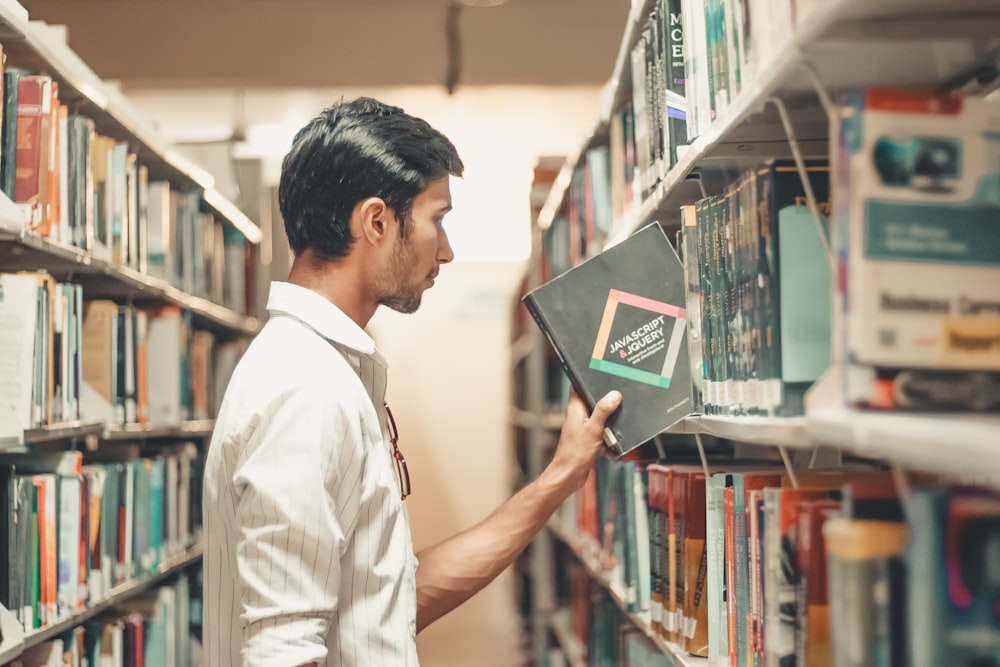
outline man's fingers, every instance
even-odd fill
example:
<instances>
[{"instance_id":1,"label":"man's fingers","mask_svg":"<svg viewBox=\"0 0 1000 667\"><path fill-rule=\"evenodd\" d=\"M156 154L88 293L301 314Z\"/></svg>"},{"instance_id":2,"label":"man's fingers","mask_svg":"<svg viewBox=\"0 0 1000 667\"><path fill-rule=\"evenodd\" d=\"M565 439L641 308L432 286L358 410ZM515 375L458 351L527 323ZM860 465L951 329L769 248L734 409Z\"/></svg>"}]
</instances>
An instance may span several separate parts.
<instances>
[{"instance_id":1,"label":"man's fingers","mask_svg":"<svg viewBox=\"0 0 1000 667\"><path fill-rule=\"evenodd\" d=\"M573 391L569 398L566 410L566 415L567 421L582 422L588 418L588 414L585 402Z\"/></svg>"},{"instance_id":2,"label":"man's fingers","mask_svg":"<svg viewBox=\"0 0 1000 667\"><path fill-rule=\"evenodd\" d=\"M621 402L623 396L617 391L611 391L599 400L595 406L592 414L592 418L599 421L603 425L611 414L617 409Z\"/></svg>"}]
</instances>

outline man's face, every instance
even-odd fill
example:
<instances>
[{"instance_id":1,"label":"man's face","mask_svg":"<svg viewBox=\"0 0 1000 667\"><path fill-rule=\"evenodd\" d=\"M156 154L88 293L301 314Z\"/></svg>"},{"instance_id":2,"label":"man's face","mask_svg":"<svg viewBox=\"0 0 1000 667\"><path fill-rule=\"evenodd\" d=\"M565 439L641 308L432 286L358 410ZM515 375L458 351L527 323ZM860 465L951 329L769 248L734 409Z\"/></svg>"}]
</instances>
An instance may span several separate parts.
<instances>
[{"instance_id":1,"label":"man's face","mask_svg":"<svg viewBox=\"0 0 1000 667\"><path fill-rule=\"evenodd\" d=\"M445 214L451 210L452 204L448 176L429 183L427 188L415 198L406 236L397 235L389 264L378 274L375 286L380 304L402 313L411 313L416 311L420 304L423 292L432 286L441 264L450 262L454 256L442 225Z\"/></svg>"}]
</instances>

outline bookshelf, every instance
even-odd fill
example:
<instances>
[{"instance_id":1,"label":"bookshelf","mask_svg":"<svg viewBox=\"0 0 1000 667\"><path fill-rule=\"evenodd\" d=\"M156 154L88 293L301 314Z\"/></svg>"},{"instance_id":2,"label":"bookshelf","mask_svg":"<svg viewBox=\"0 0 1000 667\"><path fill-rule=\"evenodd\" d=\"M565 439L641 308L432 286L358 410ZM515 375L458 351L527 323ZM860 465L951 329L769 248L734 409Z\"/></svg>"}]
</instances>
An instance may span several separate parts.
<instances>
[{"instance_id":1,"label":"bookshelf","mask_svg":"<svg viewBox=\"0 0 1000 667\"><path fill-rule=\"evenodd\" d=\"M88 298L105 298L136 303L164 302L174 304L192 313L194 326L230 338L254 335L262 324L255 318L242 315L204 298L187 294L166 281L143 274L131 268L98 258L81 249L29 233L0 229L0 253L3 257L0 267L8 271L28 270L45 267L56 279L83 285Z\"/></svg>"},{"instance_id":2,"label":"bookshelf","mask_svg":"<svg viewBox=\"0 0 1000 667\"><path fill-rule=\"evenodd\" d=\"M215 189L214 177L187 160L161 138L151 124L138 113L116 87L100 79L67 44L65 27L52 25L29 19L26 11L14 0L3 0L0 4L0 38L10 63L29 69L50 74L60 84L60 98L73 104L76 111L93 119L98 132L128 141L137 150L140 160L150 166L150 178L167 180L176 186L195 187L203 189L205 204L245 235L250 242L257 243L261 240L261 230L242 211Z\"/></svg>"},{"instance_id":3,"label":"bookshelf","mask_svg":"<svg viewBox=\"0 0 1000 667\"><path fill-rule=\"evenodd\" d=\"M117 586L101 601L76 614L39 629L23 634L15 620L4 626L4 641L0 646L0 666L13 660L26 650L55 637L105 612L123 604L138 595L156 586L173 575L199 562L202 556L202 546L196 545L162 562L156 574L146 575ZM9 611L0 606L0 623ZM9 627L11 640L7 641Z\"/></svg>"},{"instance_id":4,"label":"bookshelf","mask_svg":"<svg viewBox=\"0 0 1000 667\"><path fill-rule=\"evenodd\" d=\"M588 164L588 152L607 148L620 112L632 102L633 51L656 4L651 0L634 0L609 80L601 92L598 118L562 165L537 213L533 255L522 286L529 286L619 242L651 222L658 222L672 239L681 227L681 208L719 192L743 173L768 158L836 158L842 110L831 101L843 91L872 86L913 86L959 88L972 95L990 90L1000 56L990 37L1000 31L1000 6L988 0L890 0L874 3L863 0L834 0L792 3L799 9L793 24L776 32L765 56L753 62L750 76L668 169L663 169L644 195L635 197L625 209L612 210L610 227L583 248L571 248L567 267L544 263L558 227L564 244L577 242L565 228L574 224L574 188ZM669 457L670 435L702 435L774 449L792 449L831 452L837 458L854 457L901 471L937 473L954 482L1000 487L996 450L1000 437L1000 419L995 414L867 411L844 406L841 316L834 312L832 368L806 392L802 415L786 417L691 414L666 430L661 439ZM537 430L538 436L555 432L552 375L539 370L536 376L549 400L537 403L537 416L521 403L511 423ZM568 546L596 580L621 599L572 529L550 524L550 533ZM546 341L522 335L513 342L511 353L515 371L532 363L547 364ZM704 664L661 642L656 643L675 665ZM780 2L718 2L719 7L749 6L750 12ZM632 615L631 622L653 638L643 617ZM544 593L552 586L544 572L535 589Z\"/></svg>"},{"instance_id":5,"label":"bookshelf","mask_svg":"<svg viewBox=\"0 0 1000 667\"><path fill-rule=\"evenodd\" d=\"M6 321L37 322L28 365L34 370L0 406L0 470L4 507L58 493L56 514L38 511L38 533L64 544L64 526L82 536L89 526L90 540L79 540L79 589L51 573L76 560L62 551L41 563L40 539L17 534L18 557L3 565L3 590L26 615L0 607L0 665L135 602L152 590L174 600L167 588L189 590L188 570L200 564L200 462L214 427L212 408L245 344L263 325L254 314L256 281L250 269L262 230L216 187L213 177L171 147L113 84L100 79L68 45L66 28L34 21L16 0L0 0L0 40L6 66L51 78L69 118L80 115L92 124L78 163L55 151L43 159L64 184L93 186L88 195L101 199L100 209L89 200L77 210L68 185L56 193L51 185L43 206L63 211L50 235L27 225L24 207L0 191L0 274L39 273L38 318L48 305L47 319L24 318L8 305ZM126 153L121 183L99 189L95 152L98 139ZM101 404L103 385L88 386L87 358L110 364L113 390L107 408ZM102 303L119 328L98 329L95 357L94 333L86 344L86 304ZM145 246L130 239L152 237L161 232L165 258L154 272L150 242L148 271ZM11 573L32 563L39 569L28 589L7 579ZM188 609L177 593L178 648L186 642ZM142 189L157 187L159 231L151 233L153 198ZM52 123L52 135L70 150L70 130ZM18 411L27 385L31 390L30 419ZM170 404L156 418L152 386ZM0 531L13 541L12 509ZM125 397L125 419L118 414L114 396ZM81 489L81 504L63 488ZM108 148L106 171L110 182L112 151ZM45 371L48 367L48 397L43 400ZM81 214L87 217L86 229L76 226ZM147 331L149 346L139 342L141 331ZM68 472L63 462L73 459L76 467ZM46 468L58 456L61 468ZM144 391L150 413L143 417ZM153 345L154 319L160 331Z\"/></svg>"},{"instance_id":6,"label":"bookshelf","mask_svg":"<svg viewBox=\"0 0 1000 667\"><path fill-rule=\"evenodd\" d=\"M584 566L592 578L608 591L616 604L635 626L641 630L673 663L677 667L707 667L709 660L690 655L673 643L666 641L658 633L653 630L648 612L637 612L629 610L625 594L618 583L611 578L606 570L602 568L595 555L596 545L588 543L586 539L560 524L558 520L549 521L548 528L558 540L570 548L574 555ZM554 625L553 631L561 635L564 631L565 625L557 627ZM570 646L578 650L573 643L569 642Z\"/></svg>"},{"instance_id":7,"label":"bookshelf","mask_svg":"<svg viewBox=\"0 0 1000 667\"><path fill-rule=\"evenodd\" d=\"M677 208L698 194L689 179L694 171L738 169L772 154L777 144L783 155L788 147L774 114L764 113L770 98L791 99L814 91L817 84L829 90L849 86L938 84L966 74L973 64L957 55L949 61L949 70L938 73L920 55L928 50L927 42L946 35L945 46L957 51L983 39L1000 25L995 4L985 0L957 0L948 3L946 14L934 0L890 0L873 4L859 0L832 0L813 4L802 23L785 36L786 41L769 61L759 64L756 75L705 133L698 137L638 210L608 242L613 244L654 219L676 220ZM652 1L634 1L614 72L603 91L600 116L580 147L585 148L592 138L605 134L613 110L630 91L626 55L637 39L638 25L648 17ZM579 159L580 152L568 159L554 184L538 217L538 226L548 228L565 200L572 172ZM797 129L804 119L809 132L797 138L826 156L829 134L823 111L812 105L798 110ZM891 58L891 67L865 67L879 56L885 56L887 48L904 55ZM889 48L883 40L893 40Z\"/></svg>"}]
</instances>

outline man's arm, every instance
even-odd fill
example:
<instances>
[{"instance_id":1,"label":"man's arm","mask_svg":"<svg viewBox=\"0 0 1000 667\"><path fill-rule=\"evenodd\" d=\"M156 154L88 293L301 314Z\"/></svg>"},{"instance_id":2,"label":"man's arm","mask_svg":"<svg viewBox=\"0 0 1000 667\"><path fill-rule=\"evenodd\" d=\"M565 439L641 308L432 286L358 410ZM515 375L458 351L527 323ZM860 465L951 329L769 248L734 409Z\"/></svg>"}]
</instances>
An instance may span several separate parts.
<instances>
[{"instance_id":1,"label":"man's arm","mask_svg":"<svg viewBox=\"0 0 1000 667\"><path fill-rule=\"evenodd\" d=\"M488 584L512 562L542 528L564 500L584 483L595 459L603 447L603 434L606 420L619 405L622 396L612 391L597 403L592 415L588 416L585 405L579 397L572 393L566 412L565 422L553 460L539 476L478 524L436 545L422 549L418 555L419 564L416 574L418 632L465 601Z\"/></svg>"}]
</instances>

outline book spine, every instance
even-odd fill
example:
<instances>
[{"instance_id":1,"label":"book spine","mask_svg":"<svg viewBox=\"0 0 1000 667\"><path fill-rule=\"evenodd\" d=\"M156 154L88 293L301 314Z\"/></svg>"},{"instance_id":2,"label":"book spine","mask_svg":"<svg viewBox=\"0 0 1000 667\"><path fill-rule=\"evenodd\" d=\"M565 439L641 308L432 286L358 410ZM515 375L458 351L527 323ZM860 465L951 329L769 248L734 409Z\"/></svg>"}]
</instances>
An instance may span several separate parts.
<instances>
[{"instance_id":1,"label":"book spine","mask_svg":"<svg viewBox=\"0 0 1000 667\"><path fill-rule=\"evenodd\" d=\"M527 294L523 301L528 311L537 323L549 342L552 349L555 350L560 364L577 393L587 404L588 409L592 410L599 397L594 397L575 371L559 353L548 327L542 314L531 294ZM617 454L623 453L616 437L610 428L605 428L605 444Z\"/></svg>"}]
</instances>

